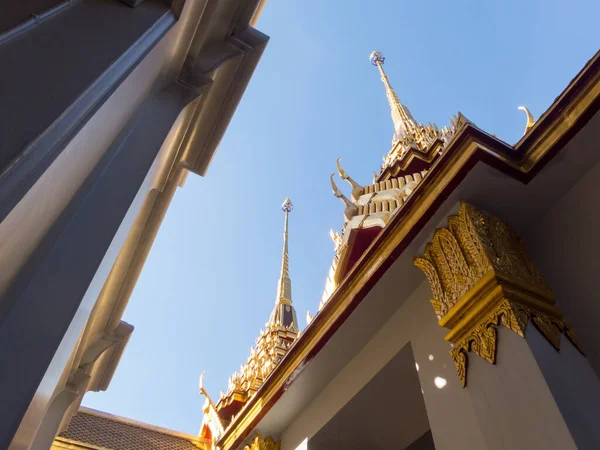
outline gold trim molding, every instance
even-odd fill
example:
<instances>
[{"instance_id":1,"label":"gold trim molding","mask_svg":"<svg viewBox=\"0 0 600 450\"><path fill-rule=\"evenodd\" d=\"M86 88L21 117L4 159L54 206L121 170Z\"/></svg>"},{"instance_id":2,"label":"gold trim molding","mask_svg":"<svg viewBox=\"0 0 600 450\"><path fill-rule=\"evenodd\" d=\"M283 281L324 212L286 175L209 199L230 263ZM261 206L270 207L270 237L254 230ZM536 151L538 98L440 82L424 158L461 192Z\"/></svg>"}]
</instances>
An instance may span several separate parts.
<instances>
[{"instance_id":1,"label":"gold trim molding","mask_svg":"<svg viewBox=\"0 0 600 450\"><path fill-rule=\"evenodd\" d=\"M454 345L450 352L463 386L466 386L467 376L468 353L473 352L493 364L496 362L497 344L497 327L502 325L524 337L529 323L534 325L557 351L560 347L560 340L563 333L581 351L580 346L570 326L563 321L562 314L555 306L555 296L527 254L521 241L507 225L496 217L487 215L465 202L461 202L458 215L448 217L448 227L438 229L424 250L424 256L415 258L414 262L427 276L434 297L431 302L441 325L451 330L445 338Z\"/></svg>"},{"instance_id":2,"label":"gold trim molding","mask_svg":"<svg viewBox=\"0 0 600 450\"><path fill-rule=\"evenodd\" d=\"M280 450L281 443L280 441L276 442L270 436L265 439L264 440L260 432L257 433L253 441L249 444L245 446L243 450Z\"/></svg>"}]
</instances>

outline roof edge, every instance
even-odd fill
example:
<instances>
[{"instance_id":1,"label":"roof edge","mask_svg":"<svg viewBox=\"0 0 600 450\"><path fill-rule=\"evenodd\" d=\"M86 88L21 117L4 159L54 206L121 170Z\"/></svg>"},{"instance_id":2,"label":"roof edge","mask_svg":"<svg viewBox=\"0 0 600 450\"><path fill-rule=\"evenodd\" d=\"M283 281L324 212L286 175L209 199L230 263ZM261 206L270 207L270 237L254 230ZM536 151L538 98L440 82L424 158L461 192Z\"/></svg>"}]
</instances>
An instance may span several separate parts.
<instances>
[{"instance_id":1,"label":"roof edge","mask_svg":"<svg viewBox=\"0 0 600 450\"><path fill-rule=\"evenodd\" d=\"M140 428L146 429L170 436L186 439L199 443L209 443L210 441L199 437L199 436L173 430L154 425L117 415L87 407L80 407L78 413L86 414L117 422L123 423Z\"/></svg>"},{"instance_id":2,"label":"roof edge","mask_svg":"<svg viewBox=\"0 0 600 450\"><path fill-rule=\"evenodd\" d=\"M529 182L600 109L600 50L589 61L552 104L526 136L514 147L469 123L459 130L449 146L432 167L426 177L345 277L322 310L304 331L285 357L248 402L220 438L217 444L221 449L230 450L239 446L309 362L326 344L329 339L345 321L391 264L404 250L432 215L434 210L445 200L477 162L483 162L525 183Z\"/></svg>"}]
</instances>

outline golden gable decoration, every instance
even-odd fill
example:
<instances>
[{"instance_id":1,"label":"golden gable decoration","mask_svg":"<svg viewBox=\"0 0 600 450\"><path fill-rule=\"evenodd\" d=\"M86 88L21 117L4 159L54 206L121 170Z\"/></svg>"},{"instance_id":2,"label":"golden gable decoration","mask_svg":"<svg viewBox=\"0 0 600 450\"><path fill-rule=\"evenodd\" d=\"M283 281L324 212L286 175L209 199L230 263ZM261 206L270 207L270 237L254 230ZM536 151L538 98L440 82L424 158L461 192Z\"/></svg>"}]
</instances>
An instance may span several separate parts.
<instances>
[{"instance_id":1,"label":"golden gable decoration","mask_svg":"<svg viewBox=\"0 0 600 450\"><path fill-rule=\"evenodd\" d=\"M264 440L260 432L257 432L256 436L252 442L244 447L244 450L280 450L281 442L275 442L272 437L268 437Z\"/></svg>"},{"instance_id":2,"label":"golden gable decoration","mask_svg":"<svg viewBox=\"0 0 600 450\"><path fill-rule=\"evenodd\" d=\"M445 339L453 344L451 354L463 386L466 386L467 372L467 354L472 351L493 364L496 360L497 327L503 325L523 337L530 321L552 345L558 351L562 332L583 353L570 326L563 321L562 314L555 306L555 296L528 256L520 239L506 224L496 217L487 215L465 202L461 202L458 216L448 216L448 228L437 229L423 256L414 259L414 264L424 272L429 282L434 297L431 302L441 325L451 330Z\"/></svg>"}]
</instances>

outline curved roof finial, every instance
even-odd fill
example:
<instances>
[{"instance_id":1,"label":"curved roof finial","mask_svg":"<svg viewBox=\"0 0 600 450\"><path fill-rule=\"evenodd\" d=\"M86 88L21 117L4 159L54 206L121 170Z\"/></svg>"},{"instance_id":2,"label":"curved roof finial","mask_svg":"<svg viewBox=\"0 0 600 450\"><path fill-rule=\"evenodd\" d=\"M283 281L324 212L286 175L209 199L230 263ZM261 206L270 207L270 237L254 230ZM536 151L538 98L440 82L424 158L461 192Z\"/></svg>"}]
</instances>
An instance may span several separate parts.
<instances>
[{"instance_id":1,"label":"curved roof finial","mask_svg":"<svg viewBox=\"0 0 600 450\"><path fill-rule=\"evenodd\" d=\"M205 371L200 375L199 380L199 390L200 394L204 396L208 401L210 405L214 406L214 404L208 393L205 389L204 387L203 380L205 373Z\"/></svg>"},{"instance_id":2,"label":"curved roof finial","mask_svg":"<svg viewBox=\"0 0 600 450\"><path fill-rule=\"evenodd\" d=\"M518 109L523 111L526 113L527 119L527 123L524 132L525 135L533 126L535 124L535 120L533 116L527 107L523 106L518 106Z\"/></svg>"},{"instance_id":3,"label":"curved roof finial","mask_svg":"<svg viewBox=\"0 0 600 450\"><path fill-rule=\"evenodd\" d=\"M331 174L330 179L332 189L334 196L342 200L342 201L347 208L350 208L354 206L350 200L349 201L344 195L339 189L335 183L334 181L335 173Z\"/></svg>"},{"instance_id":4,"label":"curved roof finial","mask_svg":"<svg viewBox=\"0 0 600 450\"><path fill-rule=\"evenodd\" d=\"M310 311L311 310L307 310L306 317L306 319L307 325L311 323L313 319L313 316L311 316Z\"/></svg>"},{"instance_id":5,"label":"curved roof finial","mask_svg":"<svg viewBox=\"0 0 600 450\"><path fill-rule=\"evenodd\" d=\"M346 173L342 167L340 162L343 158L338 158L337 160L337 164L338 172L341 178L346 181L352 186L353 190L358 189L362 189L362 186L361 186L357 183Z\"/></svg>"}]
</instances>

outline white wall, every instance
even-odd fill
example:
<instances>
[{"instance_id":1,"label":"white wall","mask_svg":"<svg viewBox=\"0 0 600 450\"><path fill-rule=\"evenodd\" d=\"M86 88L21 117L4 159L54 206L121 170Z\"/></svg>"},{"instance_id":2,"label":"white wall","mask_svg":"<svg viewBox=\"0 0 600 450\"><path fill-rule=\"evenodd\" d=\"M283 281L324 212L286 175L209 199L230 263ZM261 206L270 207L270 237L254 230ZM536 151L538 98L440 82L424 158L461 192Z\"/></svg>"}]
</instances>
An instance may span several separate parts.
<instances>
[{"instance_id":1,"label":"white wall","mask_svg":"<svg viewBox=\"0 0 600 450\"><path fill-rule=\"evenodd\" d=\"M305 439L309 439L308 446L310 450L310 439L400 351L406 344L411 343L416 361L419 365L419 377L429 419L437 449L442 450L446 448L477 449L485 448L483 438L479 432L467 390L462 389L452 361L449 355L449 344L444 341L445 331L437 324L437 320L429 302L430 290L427 282L423 282L413 294L356 356L322 391L282 434L282 450L297 449ZM442 389L438 389L434 383L435 377L444 377L448 384ZM394 296L394 292L380 293L379 295Z\"/></svg>"},{"instance_id":2,"label":"white wall","mask_svg":"<svg viewBox=\"0 0 600 450\"><path fill-rule=\"evenodd\" d=\"M153 92L175 74L182 63L185 52L178 48L185 44L180 35L188 30L182 28L184 23L191 23L188 17L184 17L161 40L81 130L33 187L0 225L0 292L6 288L33 252L87 177L96 166L124 126L140 106ZM83 330L94 307L100 291L126 236L148 193L156 175L151 171L130 208L88 291L77 311L44 377L11 445L11 449L27 449L52 399L64 385L71 369L70 362L74 356Z\"/></svg>"},{"instance_id":3,"label":"white wall","mask_svg":"<svg viewBox=\"0 0 600 450\"><path fill-rule=\"evenodd\" d=\"M564 314L567 321L571 323L594 370L600 375L600 329L598 319L600 315L600 292L598 283L600 268L600 210L598 203L600 196L600 163L596 163L580 180L574 187L564 194L556 203L530 231L526 237L525 243L536 264L549 283L557 298L557 305Z\"/></svg>"}]
</instances>

